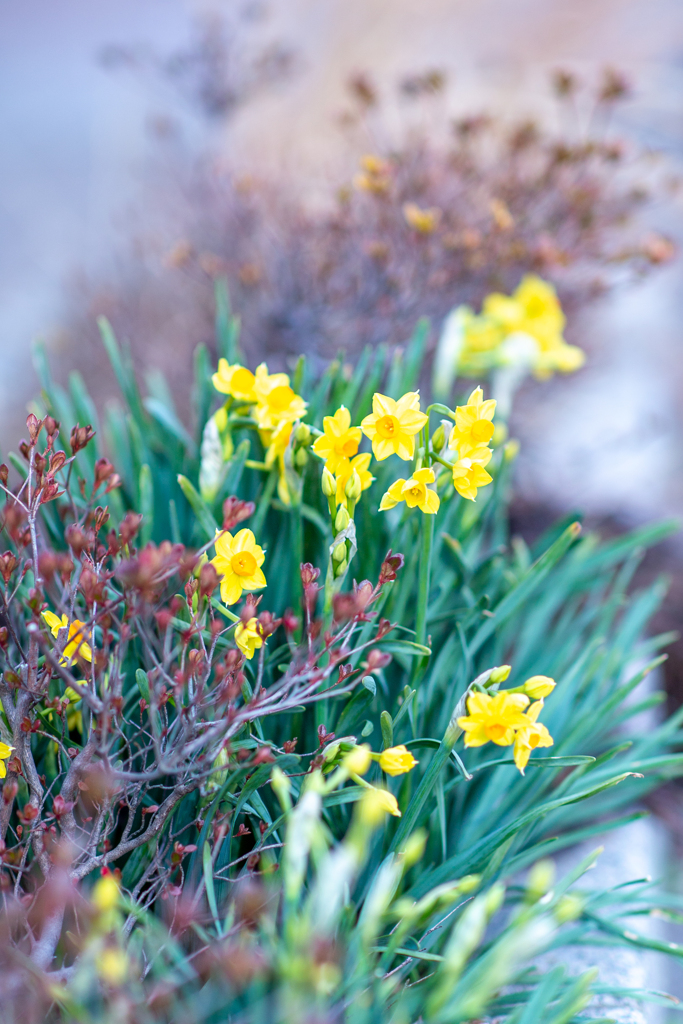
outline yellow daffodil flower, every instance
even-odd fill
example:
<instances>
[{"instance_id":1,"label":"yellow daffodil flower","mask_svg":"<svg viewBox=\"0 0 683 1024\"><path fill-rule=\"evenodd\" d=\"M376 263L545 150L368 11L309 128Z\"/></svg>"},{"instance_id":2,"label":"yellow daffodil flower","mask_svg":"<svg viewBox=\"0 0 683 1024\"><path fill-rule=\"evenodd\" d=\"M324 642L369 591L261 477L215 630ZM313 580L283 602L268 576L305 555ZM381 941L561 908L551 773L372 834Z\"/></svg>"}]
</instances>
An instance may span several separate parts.
<instances>
[{"instance_id":1,"label":"yellow daffodil flower","mask_svg":"<svg viewBox=\"0 0 683 1024\"><path fill-rule=\"evenodd\" d=\"M413 459L415 445L414 436L424 427L428 417L420 411L419 392L409 392L397 401L378 393L373 395L373 412L364 418L361 424L362 431L372 442L373 454L380 461L395 453L405 461Z\"/></svg>"},{"instance_id":2,"label":"yellow daffodil flower","mask_svg":"<svg viewBox=\"0 0 683 1024\"><path fill-rule=\"evenodd\" d=\"M91 648L85 640L85 624L79 620L75 619L69 624L68 616L64 614L60 617L49 611L43 611L42 615L50 628L53 636L57 637L62 629L68 629L67 641L65 645L62 657L62 663L67 664L73 661L74 657L78 656L89 662L93 661Z\"/></svg>"},{"instance_id":3,"label":"yellow daffodil flower","mask_svg":"<svg viewBox=\"0 0 683 1024\"><path fill-rule=\"evenodd\" d=\"M340 465L335 480L336 493L335 497L336 503L347 506L348 500L346 493L346 486L355 470L360 480L361 492L369 488L374 479L368 468L371 460L371 453L363 453Z\"/></svg>"},{"instance_id":4,"label":"yellow daffodil flower","mask_svg":"<svg viewBox=\"0 0 683 1024\"><path fill-rule=\"evenodd\" d=\"M244 591L250 592L261 589L267 585L265 576L261 569L265 556L263 549L256 544L253 532L248 529L242 529L233 537L229 531L217 532L215 542L216 554L211 562L222 577L220 585L221 598L226 605L236 604Z\"/></svg>"},{"instance_id":5,"label":"yellow daffodil flower","mask_svg":"<svg viewBox=\"0 0 683 1024\"><path fill-rule=\"evenodd\" d=\"M379 756L379 764L382 770L392 776L400 775L410 771L419 763L408 750L405 745L400 745L395 747L385 749Z\"/></svg>"},{"instance_id":6,"label":"yellow daffodil flower","mask_svg":"<svg viewBox=\"0 0 683 1024\"><path fill-rule=\"evenodd\" d=\"M494 426L492 422L496 406L496 401L492 399L484 400L482 388L478 386L470 395L466 405L457 407L455 425L449 439L449 449L458 451L460 458L464 458L472 451L488 444L494 433Z\"/></svg>"},{"instance_id":7,"label":"yellow daffodil flower","mask_svg":"<svg viewBox=\"0 0 683 1024\"><path fill-rule=\"evenodd\" d=\"M335 412L334 416L326 416L323 421L323 434L317 438L312 447L313 452L325 461L326 468L335 475L342 464L346 463L357 454L362 435L361 427L351 427L351 419L349 411L343 405Z\"/></svg>"},{"instance_id":8,"label":"yellow daffodil flower","mask_svg":"<svg viewBox=\"0 0 683 1024\"><path fill-rule=\"evenodd\" d=\"M532 700L538 700L547 697L554 689L556 685L555 681L549 677L541 675L536 675L527 679L523 685L523 692Z\"/></svg>"},{"instance_id":9,"label":"yellow daffodil flower","mask_svg":"<svg viewBox=\"0 0 683 1024\"><path fill-rule=\"evenodd\" d=\"M483 314L498 322L506 336L518 333L526 334L536 342L538 349L534 362L534 371L538 377L549 377L556 369L562 372L572 372L580 368L585 360L585 354L580 348L567 344L563 337L565 317L553 286L536 275L526 275L511 297L494 292L486 298L483 305Z\"/></svg>"},{"instance_id":10,"label":"yellow daffodil flower","mask_svg":"<svg viewBox=\"0 0 683 1024\"><path fill-rule=\"evenodd\" d=\"M554 742L547 728L536 721L544 704L543 700L538 700L531 705L522 717L526 720L524 725L518 728L514 742L513 755L516 766L522 774L529 760L531 751L537 747L551 747Z\"/></svg>"},{"instance_id":11,"label":"yellow daffodil flower","mask_svg":"<svg viewBox=\"0 0 683 1024\"><path fill-rule=\"evenodd\" d=\"M478 489L492 482L492 477L484 468L492 458L492 450L486 447L481 447L471 451L467 457L460 459L453 464L452 470L453 484L456 490L461 496L471 500L476 499Z\"/></svg>"},{"instance_id":12,"label":"yellow daffodil flower","mask_svg":"<svg viewBox=\"0 0 683 1024\"><path fill-rule=\"evenodd\" d=\"M282 459L289 443L291 437L293 426L292 422L284 421L272 430L264 430L260 431L260 437L263 444L266 449L265 456L265 463L270 469L275 464L276 460Z\"/></svg>"},{"instance_id":13,"label":"yellow daffodil flower","mask_svg":"<svg viewBox=\"0 0 683 1024\"><path fill-rule=\"evenodd\" d=\"M261 430L272 430L283 422L292 423L305 415L307 403L291 389L289 376L283 373L269 374L265 362L256 368L254 388L258 403L254 411L255 418Z\"/></svg>"},{"instance_id":14,"label":"yellow daffodil flower","mask_svg":"<svg viewBox=\"0 0 683 1024\"><path fill-rule=\"evenodd\" d=\"M236 644L240 650L248 660L252 659L256 650L261 648L264 642L264 638L258 627L258 619L253 617L245 624L241 622L237 624L234 635Z\"/></svg>"},{"instance_id":15,"label":"yellow daffodil flower","mask_svg":"<svg viewBox=\"0 0 683 1024\"><path fill-rule=\"evenodd\" d=\"M11 755L14 747L3 742L0 742L0 779L6 777L7 770L6 761Z\"/></svg>"},{"instance_id":16,"label":"yellow daffodil flower","mask_svg":"<svg viewBox=\"0 0 683 1024\"><path fill-rule=\"evenodd\" d=\"M434 471L430 468L424 468L416 471L409 479L399 479L392 484L382 498L379 509L383 511L395 507L400 501L405 501L409 508L419 507L421 511L427 514L434 514L439 510L440 500L436 492L427 486L435 481Z\"/></svg>"},{"instance_id":17,"label":"yellow daffodil flower","mask_svg":"<svg viewBox=\"0 0 683 1024\"><path fill-rule=\"evenodd\" d=\"M360 802L359 812L362 821L370 827L378 825L387 813L397 817L401 816L396 798L386 790L374 787L368 787L364 792Z\"/></svg>"},{"instance_id":18,"label":"yellow daffodil flower","mask_svg":"<svg viewBox=\"0 0 683 1024\"><path fill-rule=\"evenodd\" d=\"M229 395L240 401L252 403L258 401L255 388L256 379L253 373L239 364L230 365L225 358L220 358L218 365L218 371L212 375L212 382L215 389L221 393Z\"/></svg>"},{"instance_id":19,"label":"yellow daffodil flower","mask_svg":"<svg viewBox=\"0 0 683 1024\"><path fill-rule=\"evenodd\" d=\"M422 234L431 234L435 230L439 223L441 216L441 210L437 207L426 209L420 208L417 204L411 202L403 204L403 214L406 222L412 229Z\"/></svg>"},{"instance_id":20,"label":"yellow daffodil flower","mask_svg":"<svg viewBox=\"0 0 683 1024\"><path fill-rule=\"evenodd\" d=\"M528 720L523 712L530 700L523 694L502 692L494 695L483 693L472 693L467 700L468 715L458 718L457 723L465 733L465 747L481 746L490 741L502 746L507 746L513 743L516 730L528 725Z\"/></svg>"}]
</instances>

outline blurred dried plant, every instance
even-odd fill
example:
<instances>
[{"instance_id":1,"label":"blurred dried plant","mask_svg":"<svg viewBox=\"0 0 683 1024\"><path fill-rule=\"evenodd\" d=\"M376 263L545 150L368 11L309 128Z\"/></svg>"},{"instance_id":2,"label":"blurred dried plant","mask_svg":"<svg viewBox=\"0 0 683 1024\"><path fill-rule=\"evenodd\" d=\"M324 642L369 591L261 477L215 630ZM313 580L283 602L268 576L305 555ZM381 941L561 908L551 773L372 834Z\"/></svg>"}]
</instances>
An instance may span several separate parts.
<instances>
[{"instance_id":1,"label":"blurred dried plant","mask_svg":"<svg viewBox=\"0 0 683 1024\"><path fill-rule=\"evenodd\" d=\"M104 313L130 341L141 364L171 364L171 387L179 391L189 367L192 344L213 339L213 280L227 277L234 307L241 317L245 346L254 362L266 355L276 362L302 350L325 361L341 349L351 356L366 345L403 344L418 316L430 316L438 329L448 311L463 301L476 307L489 290L511 291L526 271L538 272L553 279L569 314L617 284L631 281L674 256L673 242L647 229L642 212L651 192L664 188L656 163L606 132L615 105L629 96L628 82L609 68L593 90L580 85L571 72L556 71L552 83L565 127L560 134L531 119L511 124L486 114L460 118L438 130L406 131L403 144L369 153L368 138L380 138L384 109L380 90L368 74L356 74L348 84L349 107L339 119L357 168L331 190L325 211L314 210L285 182L249 177L212 156L184 163L177 146L161 143L167 167L155 176L157 222L138 231L118 282L105 287L89 280L79 288L78 309L66 333L87 359L88 343L100 370L92 324L95 315ZM445 75L438 70L404 78L397 89L403 107L444 103ZM221 55L210 47L211 63Z\"/></svg>"}]
</instances>

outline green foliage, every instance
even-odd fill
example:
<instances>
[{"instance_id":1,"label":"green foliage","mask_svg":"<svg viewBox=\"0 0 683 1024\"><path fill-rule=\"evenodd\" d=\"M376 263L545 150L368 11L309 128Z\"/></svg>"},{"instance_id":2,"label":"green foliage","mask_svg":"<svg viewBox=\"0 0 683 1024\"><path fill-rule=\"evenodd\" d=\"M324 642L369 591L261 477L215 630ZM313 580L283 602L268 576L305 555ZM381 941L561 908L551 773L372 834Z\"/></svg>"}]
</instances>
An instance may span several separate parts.
<instances>
[{"instance_id":1,"label":"green foliage","mask_svg":"<svg viewBox=\"0 0 683 1024\"><path fill-rule=\"evenodd\" d=\"M547 855L630 820L628 808L662 780L682 774L681 713L643 734L629 723L659 695L631 700L668 638L647 636L647 625L664 592L664 581L633 591L631 581L645 549L670 534L674 524L660 524L604 543L568 518L530 548L510 534L507 514L515 447L501 444L489 466L495 481L472 504L453 494L435 518L429 583L420 569L424 516L403 506L378 515L379 499L397 474L393 460L372 464L377 480L354 509L357 549L347 580L375 580L389 548L406 556L397 581L386 583L373 609L397 627L374 646L393 657L391 663L364 675L351 692L334 685L325 698L249 723L237 738L242 751L270 748L270 760L256 767L218 766L209 783L178 802L167 828L194 846L175 884L196 886L205 919L193 919L193 941L170 935L161 923L163 904L127 901L130 961L149 970L129 996L143 1006L135 1020L266 1021L317 1019L354 1022L467 1021L487 1014L516 1024L573 1021L596 988L593 975L571 978L559 967L540 978L529 965L536 953L552 944L601 940L658 949L653 940L625 933L619 920L655 899L646 887L574 898L566 893L579 875L534 894L534 870L525 890L515 888L520 873ZM108 408L103 431L75 457L75 475L91 482L97 458L110 457L123 485L108 496L113 525L119 526L128 510L143 513L141 539L206 548L223 520L223 503L233 495L256 506L250 523L266 553L267 587L260 607L277 616L302 605L301 561L326 569L334 539L315 455L297 469L298 487L288 505L277 495L278 468L266 469L263 443L249 422L232 417L229 443L210 417L222 402L209 386L209 356L201 345L195 355L194 422L190 430L180 421L160 376L143 398L127 355L104 320L101 334L124 400ZM533 755L522 777L505 749L456 749L455 713L474 678L503 663L512 665L511 686L539 673L558 681L543 716L555 742L549 756ZM309 401L307 422L316 427L342 404L358 423L378 389L397 397L416 386L426 333L422 322L403 350L367 349L353 370L338 359L319 374L301 358L295 386ZM376 749L404 743L421 762L413 772L390 781L373 765L367 780L391 788L403 813L358 837L360 784L319 792L302 784L313 757L330 733L366 739ZM76 374L67 392L53 383L41 352L37 359L45 409L63 424L97 423L94 406ZM86 954L58 1001L72 1020L113 1012L96 1001ZM296 648L277 634L267 645L263 662L246 664L246 687L276 687ZM216 330L219 355L235 360L240 327L219 287ZM130 700L150 702L149 660L133 645L126 666ZM159 836L121 861L125 889L136 892L160 843ZM44 528L52 546L65 551L64 520L47 513ZM281 808L271 786L273 767L292 777ZM252 922L244 908L252 896L261 908ZM358 650L348 660L357 669L368 651ZM361 641L371 639L369 623L360 630ZM424 844L415 858L416 829ZM37 771L47 767L48 743ZM211 614L226 611L215 598Z\"/></svg>"}]
</instances>

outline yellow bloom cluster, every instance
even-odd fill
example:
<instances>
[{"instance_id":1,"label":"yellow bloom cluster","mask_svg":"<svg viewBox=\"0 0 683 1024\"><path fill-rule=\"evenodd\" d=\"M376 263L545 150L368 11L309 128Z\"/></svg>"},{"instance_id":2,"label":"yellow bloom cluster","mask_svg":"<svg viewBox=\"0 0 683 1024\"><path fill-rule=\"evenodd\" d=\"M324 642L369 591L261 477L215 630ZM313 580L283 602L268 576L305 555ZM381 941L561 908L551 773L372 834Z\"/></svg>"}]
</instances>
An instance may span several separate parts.
<instances>
[{"instance_id":1,"label":"yellow bloom cluster","mask_svg":"<svg viewBox=\"0 0 683 1024\"><path fill-rule=\"evenodd\" d=\"M237 403L252 406L251 413L258 427L260 437L266 451L265 463L269 468L278 463L279 471L278 493L281 500L286 504L292 504L285 473L284 454L290 443L294 423L305 415L308 404L291 388L289 375L282 373L269 374L266 363L261 363L254 373L239 364L231 364L224 358L220 358L217 371L212 377L212 383L216 390L234 399Z\"/></svg>"},{"instance_id":2,"label":"yellow bloom cluster","mask_svg":"<svg viewBox=\"0 0 683 1024\"><path fill-rule=\"evenodd\" d=\"M526 275L511 296L493 292L484 299L481 314L477 315L467 306L460 307L458 320L462 335L458 361L458 372L466 376L479 376L493 367L526 363L538 378L547 378L557 371L567 373L577 371L585 362L585 354L581 349L566 342L563 336L565 317L553 286L536 275Z\"/></svg>"},{"instance_id":3,"label":"yellow bloom cluster","mask_svg":"<svg viewBox=\"0 0 683 1024\"><path fill-rule=\"evenodd\" d=\"M283 423L293 423L305 414L307 403L291 389L289 376L284 373L269 374L266 363L260 364L254 373L238 364L230 365L226 359L220 358L217 371L212 377L212 381L216 390L233 398L240 403L254 405L253 415L261 430L273 430Z\"/></svg>"},{"instance_id":4,"label":"yellow bloom cluster","mask_svg":"<svg viewBox=\"0 0 683 1024\"><path fill-rule=\"evenodd\" d=\"M504 691L493 695L486 693L472 693L467 700L467 715L458 718L458 724L465 733L465 747L481 746L490 741L500 746L513 746L513 756L516 765L523 775L532 750L538 747L548 747L553 745L553 740L546 727L537 721L544 704L543 699L539 699L529 706L529 696L523 692ZM546 677L532 677L546 680L545 693L550 692L554 686L554 682Z\"/></svg>"},{"instance_id":5,"label":"yellow bloom cluster","mask_svg":"<svg viewBox=\"0 0 683 1024\"><path fill-rule=\"evenodd\" d=\"M357 454L362 435L361 427L352 427L350 412L342 405L334 414L323 419L323 432L312 445L312 451L325 461L325 468L334 479L329 485L330 496L334 496L337 505L348 506L350 490L354 505L362 492L369 488L374 479L369 470L371 457L369 453ZM355 474L355 489L348 486Z\"/></svg>"},{"instance_id":6,"label":"yellow bloom cluster","mask_svg":"<svg viewBox=\"0 0 683 1024\"><path fill-rule=\"evenodd\" d=\"M449 439L449 449L457 452L458 457L452 468L453 484L459 494L467 499L475 500L478 489L492 482L492 478L485 468L492 457L492 450L487 446L494 433L493 418L496 405L495 399L484 400L481 387L477 387L471 394L466 405L456 408L455 424Z\"/></svg>"}]
</instances>

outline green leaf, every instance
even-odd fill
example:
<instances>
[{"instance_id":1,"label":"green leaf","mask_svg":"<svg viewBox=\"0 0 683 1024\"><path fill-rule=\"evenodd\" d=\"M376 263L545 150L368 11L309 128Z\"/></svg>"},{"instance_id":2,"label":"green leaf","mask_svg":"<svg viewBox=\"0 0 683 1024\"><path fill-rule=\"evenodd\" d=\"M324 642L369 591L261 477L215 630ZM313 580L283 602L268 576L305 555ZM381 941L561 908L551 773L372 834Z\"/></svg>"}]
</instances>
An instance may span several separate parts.
<instances>
[{"instance_id":1,"label":"green leaf","mask_svg":"<svg viewBox=\"0 0 683 1024\"><path fill-rule=\"evenodd\" d=\"M140 539L143 546L151 540L153 532L154 522L154 494L152 476L150 468L146 463L140 468L139 483L139 491L140 511L143 517L140 532Z\"/></svg>"},{"instance_id":2,"label":"green leaf","mask_svg":"<svg viewBox=\"0 0 683 1024\"><path fill-rule=\"evenodd\" d=\"M505 623L510 617L531 595L554 566L566 553L580 533L580 525L573 522L558 539L532 566L522 579L492 610L492 617L487 619L477 632L469 645L471 654L476 653L490 636Z\"/></svg>"},{"instance_id":3,"label":"green leaf","mask_svg":"<svg viewBox=\"0 0 683 1024\"><path fill-rule=\"evenodd\" d=\"M138 688L141 695L145 700L149 706L151 702L150 697L150 689L147 674L143 669L139 668L136 671L135 676Z\"/></svg>"},{"instance_id":4,"label":"green leaf","mask_svg":"<svg viewBox=\"0 0 683 1024\"><path fill-rule=\"evenodd\" d=\"M144 407L155 420L184 447L190 458L196 459L198 452L197 446L187 430L177 417L174 411L170 409L155 397L147 397L144 401Z\"/></svg>"},{"instance_id":5,"label":"green leaf","mask_svg":"<svg viewBox=\"0 0 683 1024\"><path fill-rule=\"evenodd\" d=\"M211 511L192 484L184 475L178 474L177 479L182 491L189 503L200 526L204 532L208 540L213 540L219 528L217 523Z\"/></svg>"}]
</instances>

